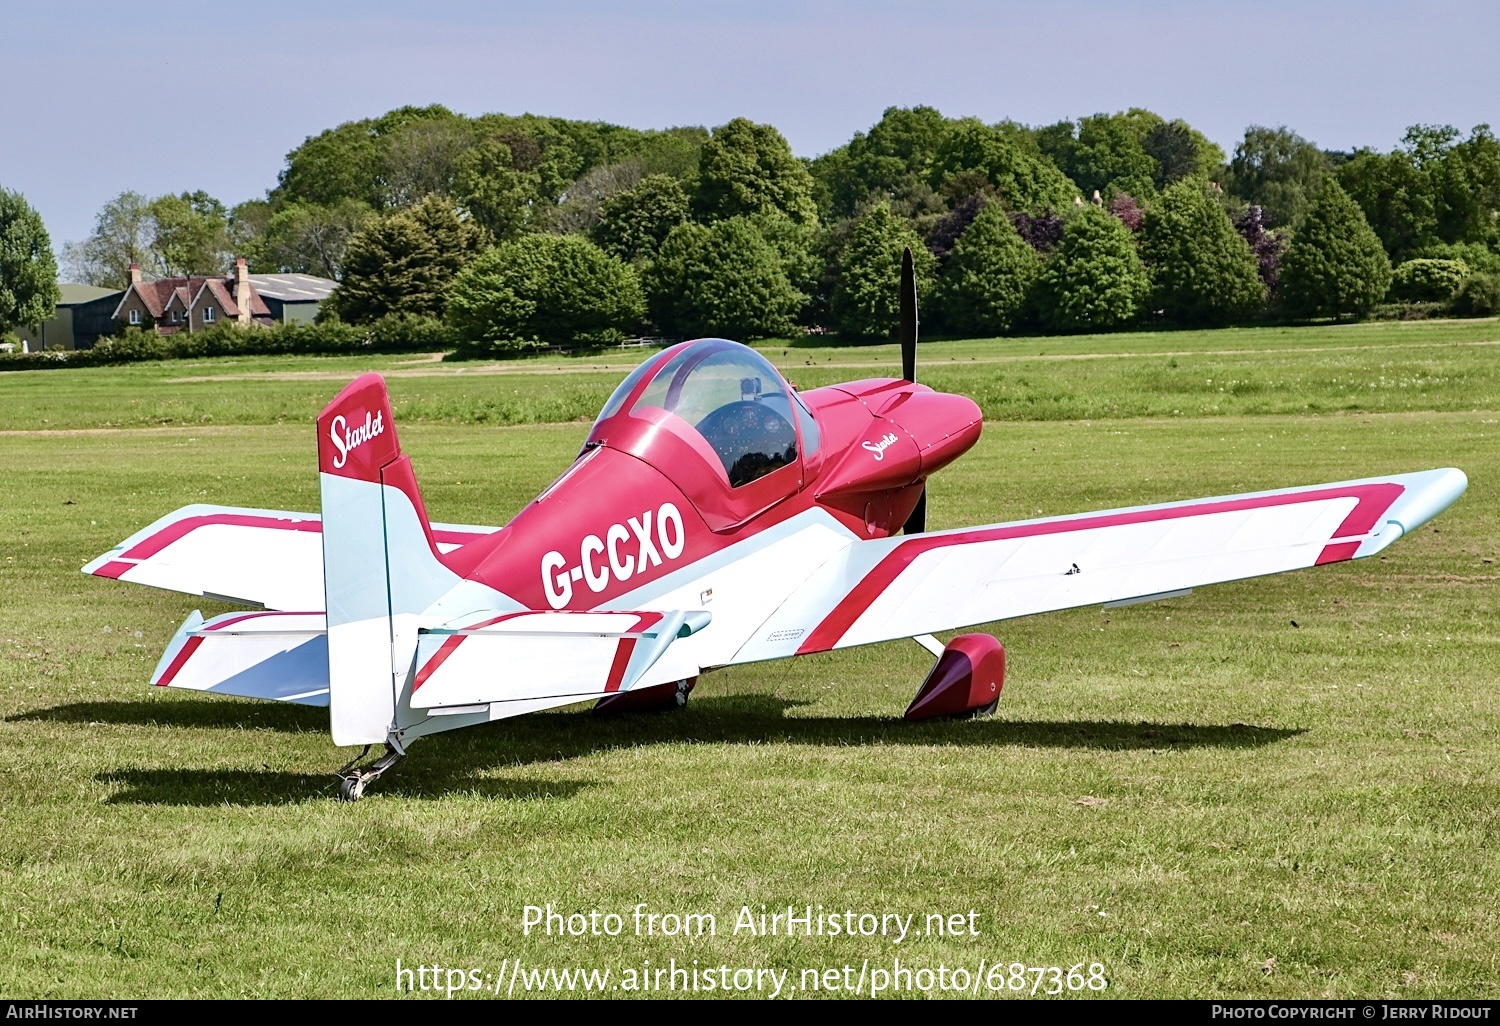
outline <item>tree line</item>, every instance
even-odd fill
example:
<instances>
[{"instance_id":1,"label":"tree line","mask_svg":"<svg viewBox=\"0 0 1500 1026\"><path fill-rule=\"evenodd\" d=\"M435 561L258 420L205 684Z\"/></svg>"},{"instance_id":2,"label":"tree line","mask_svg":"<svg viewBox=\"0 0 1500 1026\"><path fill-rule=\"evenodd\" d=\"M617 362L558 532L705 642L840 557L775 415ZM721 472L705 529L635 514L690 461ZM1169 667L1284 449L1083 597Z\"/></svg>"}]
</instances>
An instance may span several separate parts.
<instances>
[{"instance_id":1,"label":"tree line","mask_svg":"<svg viewBox=\"0 0 1500 1026\"><path fill-rule=\"evenodd\" d=\"M915 252L926 331L969 336L1111 330L1145 324L1224 326L1272 318L1363 317L1385 302L1423 312L1500 313L1500 144L1483 124L1465 135L1450 127L1414 126L1392 150L1324 151L1287 128L1251 127L1229 156L1186 123L1139 109L1040 126L947 117L931 107L891 108L867 131L817 159L798 159L776 128L739 118L719 127L651 131L531 115L464 117L435 106L402 109L324 131L293 150L267 198L228 208L203 192L150 198L126 192L101 210L94 234L64 250L64 266L75 279L118 286L130 261L154 273L213 273L242 253L256 271L302 271L340 280L325 316L365 326L395 316L436 321L468 353L485 354L555 343L596 344L639 333L757 338L814 331L866 338L887 338L896 321L895 265L903 246Z\"/></svg>"}]
</instances>

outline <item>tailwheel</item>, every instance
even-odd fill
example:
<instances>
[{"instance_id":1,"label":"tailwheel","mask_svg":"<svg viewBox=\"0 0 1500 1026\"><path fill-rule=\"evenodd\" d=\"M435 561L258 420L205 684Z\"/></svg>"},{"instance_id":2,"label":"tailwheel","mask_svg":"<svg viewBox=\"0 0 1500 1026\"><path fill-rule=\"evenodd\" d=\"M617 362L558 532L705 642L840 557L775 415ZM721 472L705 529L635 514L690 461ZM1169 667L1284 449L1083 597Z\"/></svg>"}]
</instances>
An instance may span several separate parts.
<instances>
[{"instance_id":1,"label":"tailwheel","mask_svg":"<svg viewBox=\"0 0 1500 1026\"><path fill-rule=\"evenodd\" d=\"M340 778L339 799L344 802L354 802L363 797L366 786L376 780L406 754L393 743L387 743L384 754L368 767L358 768L357 764L365 757L371 746L367 745L358 756L335 773Z\"/></svg>"}]
</instances>

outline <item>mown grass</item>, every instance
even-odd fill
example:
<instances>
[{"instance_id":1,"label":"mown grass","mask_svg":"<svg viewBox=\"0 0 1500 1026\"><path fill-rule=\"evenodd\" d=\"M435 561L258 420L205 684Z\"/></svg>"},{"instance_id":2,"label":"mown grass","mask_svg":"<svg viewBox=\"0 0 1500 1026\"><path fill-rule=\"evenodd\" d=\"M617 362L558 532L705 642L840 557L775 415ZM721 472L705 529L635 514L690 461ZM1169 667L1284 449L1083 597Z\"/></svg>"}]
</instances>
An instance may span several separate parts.
<instances>
[{"instance_id":1,"label":"mown grass","mask_svg":"<svg viewBox=\"0 0 1500 1026\"><path fill-rule=\"evenodd\" d=\"M1500 394L1500 323L1487 320L1167 332L924 343L918 373L924 383L973 396L990 420L1048 420L1349 411L1458 410L1473 408L1474 397ZM310 423L339 384L368 369L387 373L397 414L404 423L507 425L591 420L622 376L646 355L639 349L580 359L533 358L494 363L443 363L434 355L217 359L0 374L0 430L71 429L180 425ZM801 388L858 378L899 374L899 353L893 345L832 348L804 340L759 346Z\"/></svg>"},{"instance_id":2,"label":"mown grass","mask_svg":"<svg viewBox=\"0 0 1500 1026\"><path fill-rule=\"evenodd\" d=\"M78 566L152 518L190 500L316 509L308 429L301 422L224 424L245 381L200 393L211 425L5 436L9 474L0 488L0 925L0 990L9 996L390 996L396 960L498 969L502 961L622 968L670 960L803 969L901 958L906 965L1104 962L1114 995L1500 997L1497 811L1500 804L1500 623L1499 412L1484 347L1403 345L1405 325L1365 329L1393 365L1416 361L1452 383L1439 391L1365 389L1405 404L1392 412L1308 413L1326 354L1283 349L1265 410L1193 408L1169 390L1173 375L1130 377L1128 362L1077 360L1043 363L1082 401L1111 386L1182 411L1178 416L993 422L973 452L933 482L930 520L938 527L1456 464L1471 475L1471 491L1437 522L1375 559L1203 590L1185 599L1106 612L1090 608L995 625L1011 656L1005 699L991 720L909 726L897 719L931 659L905 643L707 675L684 713L608 721L565 710L426 739L358 805L337 804L328 772L339 762L322 711L156 692L144 684L162 645L194 601L79 575ZM402 424L432 515L460 522L503 522L568 462L587 425ZM870 940L730 936L735 911L762 903L876 911L979 911L980 937ZM720 936L700 939L522 937L521 906L550 902L563 909L714 911ZM111 390L107 372L24 374L28 399L79 427ZM354 369L355 361L281 360L194 369L194 374ZM120 368L118 394L146 397L164 368ZM454 403L500 386L497 374L439 382ZM877 350L816 351L849 370ZM1239 332L1201 336L1200 351L1238 348ZM1333 328L1307 330L1308 349L1321 348ZM28 422L5 394L6 426ZM309 403L339 384L307 381ZM396 390L439 386L393 377ZM272 409L272 391L242 409Z\"/></svg>"}]
</instances>

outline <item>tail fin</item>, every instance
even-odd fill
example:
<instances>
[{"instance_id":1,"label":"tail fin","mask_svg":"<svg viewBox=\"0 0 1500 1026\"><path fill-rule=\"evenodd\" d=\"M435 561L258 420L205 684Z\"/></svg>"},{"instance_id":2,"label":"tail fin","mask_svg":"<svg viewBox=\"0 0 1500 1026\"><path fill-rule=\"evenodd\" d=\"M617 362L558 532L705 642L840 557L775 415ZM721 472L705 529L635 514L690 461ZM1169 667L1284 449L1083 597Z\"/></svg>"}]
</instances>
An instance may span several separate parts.
<instances>
[{"instance_id":1,"label":"tail fin","mask_svg":"<svg viewBox=\"0 0 1500 1026\"><path fill-rule=\"evenodd\" d=\"M415 636L414 618L458 582L458 577L441 562L408 456L402 455L383 378L370 372L354 380L321 413L317 422L325 599L327 612L330 720L335 745L383 743L394 725L399 691L409 667Z\"/></svg>"}]
</instances>

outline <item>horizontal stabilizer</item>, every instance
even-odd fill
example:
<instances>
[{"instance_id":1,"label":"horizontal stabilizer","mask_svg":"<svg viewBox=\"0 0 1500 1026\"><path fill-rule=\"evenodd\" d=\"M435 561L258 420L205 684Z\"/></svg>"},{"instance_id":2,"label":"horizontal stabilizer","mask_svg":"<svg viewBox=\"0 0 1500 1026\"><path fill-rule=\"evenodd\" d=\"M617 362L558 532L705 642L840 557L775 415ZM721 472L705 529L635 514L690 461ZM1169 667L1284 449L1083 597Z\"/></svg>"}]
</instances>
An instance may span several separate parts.
<instances>
[{"instance_id":1,"label":"horizontal stabilizer","mask_svg":"<svg viewBox=\"0 0 1500 1026\"><path fill-rule=\"evenodd\" d=\"M197 504L184 507L164 516L83 567L83 573L204 597L278 610L319 609L324 605L322 522L318 514ZM475 539L492 534L495 528L464 525L432 524L433 541L444 556Z\"/></svg>"},{"instance_id":2,"label":"horizontal stabilizer","mask_svg":"<svg viewBox=\"0 0 1500 1026\"><path fill-rule=\"evenodd\" d=\"M708 611L628 611L584 612L531 610L494 615L482 612L419 631L417 669L410 700L411 707L431 709L576 696L580 699L630 690L677 639L698 632L711 621Z\"/></svg>"},{"instance_id":3,"label":"horizontal stabilizer","mask_svg":"<svg viewBox=\"0 0 1500 1026\"><path fill-rule=\"evenodd\" d=\"M233 613L205 620L195 610L170 642L151 679L154 685L319 706L327 706L329 685L325 620L323 613L285 612Z\"/></svg>"}]
</instances>

